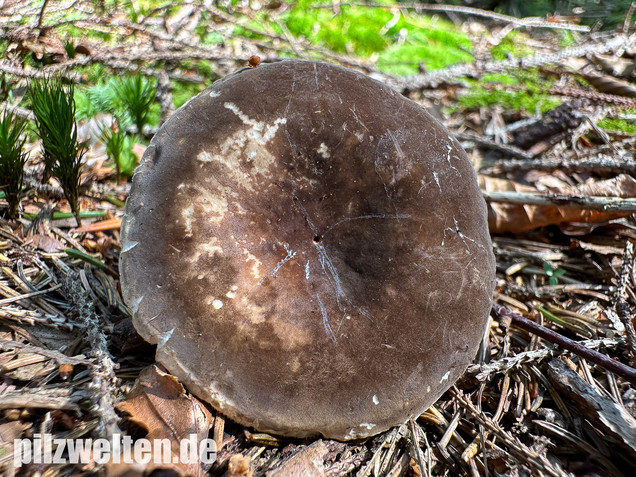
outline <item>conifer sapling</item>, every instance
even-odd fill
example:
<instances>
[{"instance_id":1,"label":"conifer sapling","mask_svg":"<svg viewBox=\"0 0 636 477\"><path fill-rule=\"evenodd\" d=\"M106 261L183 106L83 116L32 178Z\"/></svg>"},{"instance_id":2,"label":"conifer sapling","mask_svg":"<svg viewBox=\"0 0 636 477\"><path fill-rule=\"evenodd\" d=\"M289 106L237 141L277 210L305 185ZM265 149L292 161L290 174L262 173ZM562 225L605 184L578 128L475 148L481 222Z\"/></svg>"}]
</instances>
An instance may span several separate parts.
<instances>
[{"instance_id":1,"label":"conifer sapling","mask_svg":"<svg viewBox=\"0 0 636 477\"><path fill-rule=\"evenodd\" d=\"M45 169L45 179L54 176L60 183L68 200L79 227L80 224L79 203L80 176L83 156L86 151L85 146L78 141L75 119L76 107L74 97L74 88L73 83L65 87L60 78L46 78L33 80L29 85L28 91L36 121L37 131L42 141Z\"/></svg>"},{"instance_id":2,"label":"conifer sapling","mask_svg":"<svg viewBox=\"0 0 636 477\"><path fill-rule=\"evenodd\" d=\"M28 154L21 152L26 139L23 135L26 124L25 120L15 117L12 112L5 111L0 119L0 187L4 190L6 199L8 203L8 216L13 219L17 218L21 191L23 182L23 173Z\"/></svg>"}]
</instances>

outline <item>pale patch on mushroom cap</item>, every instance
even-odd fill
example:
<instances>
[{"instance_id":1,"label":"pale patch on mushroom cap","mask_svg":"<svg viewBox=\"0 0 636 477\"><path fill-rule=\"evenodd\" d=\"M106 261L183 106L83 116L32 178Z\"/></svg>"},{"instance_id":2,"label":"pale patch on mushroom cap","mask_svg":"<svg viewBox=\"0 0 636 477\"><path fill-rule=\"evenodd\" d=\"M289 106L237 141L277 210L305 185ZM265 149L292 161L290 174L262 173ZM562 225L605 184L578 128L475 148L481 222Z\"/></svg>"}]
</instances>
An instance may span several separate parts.
<instances>
[{"instance_id":1,"label":"pale patch on mushroom cap","mask_svg":"<svg viewBox=\"0 0 636 477\"><path fill-rule=\"evenodd\" d=\"M485 205L477 187L475 173L458 143L417 104L362 74L324 63L286 61L241 71L219 81L177 111L157 133L136 172L122 228L121 278L125 299L134 310L133 323L143 338L158 344L157 359L195 393L240 423L277 434L350 439L376 434L425 410L454 382L472 360L486 326L494 283L494 261L487 226Z\"/></svg>"}]
</instances>

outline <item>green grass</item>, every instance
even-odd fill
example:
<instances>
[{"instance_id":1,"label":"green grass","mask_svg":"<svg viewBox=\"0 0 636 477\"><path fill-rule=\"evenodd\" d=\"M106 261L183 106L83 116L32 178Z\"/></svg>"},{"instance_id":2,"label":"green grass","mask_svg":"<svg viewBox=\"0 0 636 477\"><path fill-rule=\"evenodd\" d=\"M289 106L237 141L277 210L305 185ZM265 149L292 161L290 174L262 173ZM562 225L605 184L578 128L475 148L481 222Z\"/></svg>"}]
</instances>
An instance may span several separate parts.
<instances>
[{"instance_id":1,"label":"green grass","mask_svg":"<svg viewBox=\"0 0 636 477\"><path fill-rule=\"evenodd\" d=\"M83 211L79 213L81 218L100 218L106 216L106 211ZM51 218L54 220L70 219L74 217L74 213L62 212L57 212L57 211L52 214ZM34 220L38 214L32 213L24 213L23 217L28 220Z\"/></svg>"}]
</instances>

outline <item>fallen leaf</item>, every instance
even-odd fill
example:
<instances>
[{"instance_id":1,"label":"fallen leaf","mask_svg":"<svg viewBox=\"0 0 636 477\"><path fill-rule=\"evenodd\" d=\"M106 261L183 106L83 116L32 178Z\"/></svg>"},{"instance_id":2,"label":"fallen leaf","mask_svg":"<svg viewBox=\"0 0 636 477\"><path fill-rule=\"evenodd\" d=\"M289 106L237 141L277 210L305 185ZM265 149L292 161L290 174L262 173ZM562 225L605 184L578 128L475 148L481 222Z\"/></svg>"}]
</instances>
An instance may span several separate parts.
<instances>
[{"instance_id":1,"label":"fallen leaf","mask_svg":"<svg viewBox=\"0 0 636 477\"><path fill-rule=\"evenodd\" d=\"M488 210L488 222L491 233L503 233L507 232L518 233L544 226L582 223L586 224L606 222L618 218L628 216L630 212L606 212L565 206L545 205L531 205L491 202L487 204ZM502 191L542 193L555 193L578 196L593 197L616 197L623 198L636 197L636 180L624 173L612 179L600 181L575 187L557 187L539 191L535 187L508 180L479 175L480 188L489 192Z\"/></svg>"},{"instance_id":2,"label":"fallen leaf","mask_svg":"<svg viewBox=\"0 0 636 477\"><path fill-rule=\"evenodd\" d=\"M251 462L250 457L244 456L240 454L235 454L230 457L228 467L228 477L252 477Z\"/></svg>"},{"instance_id":3,"label":"fallen leaf","mask_svg":"<svg viewBox=\"0 0 636 477\"><path fill-rule=\"evenodd\" d=\"M171 443L171 456L180 456L180 445L182 440L187 440L191 434L196 434L198 441L207 438L212 419L209 412L202 403L195 398L186 394L185 389L179 381L171 375L161 371L157 366L153 365L143 371L135 383L126 400L117 404L116 408L127 413L130 420L148 431L146 438L150 440L157 439L168 439ZM204 470L200 462L191 463L153 464L152 460L145 468L149 472L156 468L172 468L186 475L198 476L203 474Z\"/></svg>"},{"instance_id":4,"label":"fallen leaf","mask_svg":"<svg viewBox=\"0 0 636 477\"><path fill-rule=\"evenodd\" d=\"M0 455L5 463L10 463L12 470L13 456L15 447L14 444L16 439L22 439L24 431L31 427L31 425L17 420L14 421L6 422L0 425Z\"/></svg>"},{"instance_id":5,"label":"fallen leaf","mask_svg":"<svg viewBox=\"0 0 636 477\"><path fill-rule=\"evenodd\" d=\"M325 468L324 463L329 450L326 444L322 440L318 440L301 450L285 461L280 466L273 470L266 473L266 477L316 477L323 476L325 472Z\"/></svg>"},{"instance_id":6,"label":"fallen leaf","mask_svg":"<svg viewBox=\"0 0 636 477\"><path fill-rule=\"evenodd\" d=\"M41 234L36 234L31 237L31 244L36 248L48 253L53 253L58 252L66 248L62 242L54 238L47 235Z\"/></svg>"}]
</instances>

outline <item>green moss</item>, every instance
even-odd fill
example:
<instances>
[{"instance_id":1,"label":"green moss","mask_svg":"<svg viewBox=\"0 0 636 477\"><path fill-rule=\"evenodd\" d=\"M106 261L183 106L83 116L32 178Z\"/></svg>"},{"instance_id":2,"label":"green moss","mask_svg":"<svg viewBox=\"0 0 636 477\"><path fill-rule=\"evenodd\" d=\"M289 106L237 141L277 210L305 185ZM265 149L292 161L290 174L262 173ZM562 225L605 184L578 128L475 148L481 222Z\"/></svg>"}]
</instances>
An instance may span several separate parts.
<instances>
[{"instance_id":1,"label":"green moss","mask_svg":"<svg viewBox=\"0 0 636 477\"><path fill-rule=\"evenodd\" d=\"M568 47L573 46L576 42L576 38L574 32L573 32L566 30L562 30L561 33L561 43L562 47Z\"/></svg>"},{"instance_id":2,"label":"green moss","mask_svg":"<svg viewBox=\"0 0 636 477\"><path fill-rule=\"evenodd\" d=\"M179 2L175 2L163 0L138 0L133 3L129 1L124 2L124 6L126 7L127 15L135 24L141 19L140 16L144 17L152 14L157 8L162 8L162 13L169 16L175 13L180 7Z\"/></svg>"},{"instance_id":3,"label":"green moss","mask_svg":"<svg viewBox=\"0 0 636 477\"><path fill-rule=\"evenodd\" d=\"M284 23L293 35L306 38L315 44L319 44L339 53L352 53L362 57L367 57L372 54L382 51L394 43L398 38L399 32L405 25L405 20L401 15L397 17L389 10L378 8L359 7L342 4L339 10L335 15L332 8L315 8L318 6L331 3L322 1L301 1L287 14L283 18Z\"/></svg>"},{"instance_id":4,"label":"green moss","mask_svg":"<svg viewBox=\"0 0 636 477\"><path fill-rule=\"evenodd\" d=\"M314 43L328 48L336 52L354 54L364 58L377 54L377 65L380 70L391 74L408 75L417 73L421 64L430 70L439 69L454 63L472 61L472 46L465 34L452 24L438 18L409 13L405 16L402 11L396 12L387 9L351 6L341 3L339 11L334 14L333 8L315 8L327 2L305 1L297 4L283 19L290 32L297 37L303 37Z\"/></svg>"},{"instance_id":5,"label":"green moss","mask_svg":"<svg viewBox=\"0 0 636 477\"><path fill-rule=\"evenodd\" d=\"M472 83L465 94L459 98L460 105L467 108L474 107L485 107L493 105L500 105L507 109L524 110L533 113L538 109L541 113L548 111L561 104L560 100L549 94L550 83L546 82L534 71L528 72L518 72L510 75L496 74L485 75L480 82L467 80Z\"/></svg>"},{"instance_id":6,"label":"green moss","mask_svg":"<svg viewBox=\"0 0 636 477\"><path fill-rule=\"evenodd\" d=\"M111 70L105 66L100 64L91 64L93 65L82 66L75 68L74 71L78 73L82 78L82 83L89 84L95 84L101 82L106 78L113 75Z\"/></svg>"},{"instance_id":7,"label":"green moss","mask_svg":"<svg viewBox=\"0 0 636 477\"><path fill-rule=\"evenodd\" d=\"M491 55L494 60L503 60L510 56L518 58L531 55L534 53L533 49L527 46L527 35L514 31L512 31L496 45L492 47L490 51Z\"/></svg>"},{"instance_id":8,"label":"green moss","mask_svg":"<svg viewBox=\"0 0 636 477\"><path fill-rule=\"evenodd\" d=\"M216 79L218 76L211 62L207 60L200 60L196 65L195 70L201 75L208 79Z\"/></svg>"},{"instance_id":9,"label":"green moss","mask_svg":"<svg viewBox=\"0 0 636 477\"><path fill-rule=\"evenodd\" d=\"M206 36L204 41L202 42L205 44L219 44L224 42L224 38L223 37L219 32L213 31L209 31Z\"/></svg>"},{"instance_id":10,"label":"green moss","mask_svg":"<svg viewBox=\"0 0 636 477\"><path fill-rule=\"evenodd\" d=\"M218 44L223 43L224 39L222 35L213 29L214 22L212 19L212 15L206 11L202 11L201 14L201 18L194 30L199 38L200 42L203 44Z\"/></svg>"},{"instance_id":11,"label":"green moss","mask_svg":"<svg viewBox=\"0 0 636 477\"><path fill-rule=\"evenodd\" d=\"M619 131L628 134L636 134L636 120L632 119L617 119L607 118L599 121L598 126L603 129L614 131ZM636 109L631 109L623 111L624 114L636 115Z\"/></svg>"},{"instance_id":12,"label":"green moss","mask_svg":"<svg viewBox=\"0 0 636 477\"><path fill-rule=\"evenodd\" d=\"M186 83L172 82L173 90L173 103L177 108L182 106L184 104L190 99L199 93L204 89L206 85L200 84Z\"/></svg>"},{"instance_id":13,"label":"green moss","mask_svg":"<svg viewBox=\"0 0 636 477\"><path fill-rule=\"evenodd\" d=\"M498 83L504 85L519 85L520 81L516 77L506 74L489 73L484 75L481 79L480 83L484 84L485 83Z\"/></svg>"},{"instance_id":14,"label":"green moss","mask_svg":"<svg viewBox=\"0 0 636 477\"><path fill-rule=\"evenodd\" d=\"M81 28L77 27L72 24L65 25L61 25L57 30L62 36L67 38L67 41L71 41L70 39L76 43L82 43L81 39L84 38L97 39L107 43L107 44L111 44L114 38L112 34L104 31L100 31L88 28Z\"/></svg>"},{"instance_id":15,"label":"green moss","mask_svg":"<svg viewBox=\"0 0 636 477\"><path fill-rule=\"evenodd\" d=\"M508 109L523 110L533 112L538 108L542 112L548 111L562 103L553 97L546 94L534 94L523 91L491 90L482 90L473 92L459 98L460 104L464 107L480 107L494 105L500 105Z\"/></svg>"}]
</instances>

